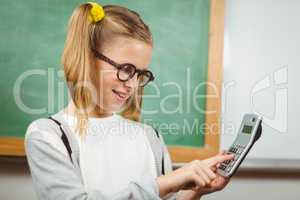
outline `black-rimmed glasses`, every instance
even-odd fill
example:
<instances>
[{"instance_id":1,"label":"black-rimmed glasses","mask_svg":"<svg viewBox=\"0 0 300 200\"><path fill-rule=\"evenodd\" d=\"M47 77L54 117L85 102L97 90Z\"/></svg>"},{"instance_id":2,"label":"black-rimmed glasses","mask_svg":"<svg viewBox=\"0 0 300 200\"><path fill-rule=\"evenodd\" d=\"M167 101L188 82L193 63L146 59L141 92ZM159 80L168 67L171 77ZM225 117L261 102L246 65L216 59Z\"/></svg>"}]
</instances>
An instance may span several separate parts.
<instances>
[{"instance_id":1,"label":"black-rimmed glasses","mask_svg":"<svg viewBox=\"0 0 300 200\"><path fill-rule=\"evenodd\" d=\"M96 57L101 60L110 64L118 69L117 73L117 77L120 81L125 82L129 80L134 77L137 72L138 85L139 87L143 87L149 83L149 82L154 80L154 77L151 71L147 70L143 70L137 69L135 65L129 63L119 64L115 62L101 53L95 50L92 50Z\"/></svg>"}]
</instances>

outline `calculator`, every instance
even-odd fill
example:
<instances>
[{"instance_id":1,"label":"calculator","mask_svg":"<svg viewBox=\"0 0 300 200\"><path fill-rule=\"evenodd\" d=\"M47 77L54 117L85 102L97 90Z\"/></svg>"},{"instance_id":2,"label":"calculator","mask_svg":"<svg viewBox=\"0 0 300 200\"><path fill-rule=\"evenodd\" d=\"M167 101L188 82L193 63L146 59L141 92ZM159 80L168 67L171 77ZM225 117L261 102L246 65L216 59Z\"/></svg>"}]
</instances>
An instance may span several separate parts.
<instances>
[{"instance_id":1,"label":"calculator","mask_svg":"<svg viewBox=\"0 0 300 200\"><path fill-rule=\"evenodd\" d=\"M217 172L221 175L225 177L230 177L236 172L238 168L245 158L250 150L253 146L256 141L260 138L262 130L262 117L255 114L245 114L242 121L240 128L235 140L229 149L229 153L233 153L234 154L234 158L235 159L226 161L220 164L217 170Z\"/></svg>"}]
</instances>

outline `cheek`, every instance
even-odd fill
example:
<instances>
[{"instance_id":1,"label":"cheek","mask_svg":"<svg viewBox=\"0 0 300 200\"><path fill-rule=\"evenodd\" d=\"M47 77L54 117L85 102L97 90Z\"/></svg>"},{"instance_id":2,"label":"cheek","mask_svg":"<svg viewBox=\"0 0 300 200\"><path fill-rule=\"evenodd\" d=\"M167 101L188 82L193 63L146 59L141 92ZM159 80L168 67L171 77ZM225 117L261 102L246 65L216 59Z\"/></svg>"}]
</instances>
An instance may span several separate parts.
<instances>
[{"instance_id":1,"label":"cheek","mask_svg":"<svg viewBox=\"0 0 300 200\"><path fill-rule=\"evenodd\" d=\"M102 93L104 93L103 95L105 96L105 93L112 91L111 90L117 83L118 85L119 80L117 79L116 72L109 72L107 73L101 75L103 76L100 76L99 82L100 88L99 86L100 91L100 95Z\"/></svg>"},{"instance_id":2,"label":"cheek","mask_svg":"<svg viewBox=\"0 0 300 200\"><path fill-rule=\"evenodd\" d=\"M115 84L117 81L116 75L112 73L108 75L103 78L103 84L107 86Z\"/></svg>"},{"instance_id":3,"label":"cheek","mask_svg":"<svg viewBox=\"0 0 300 200\"><path fill-rule=\"evenodd\" d=\"M118 82L117 76L115 71L103 71L105 72L100 72L99 75L99 82L100 86L108 86L114 84L117 80Z\"/></svg>"}]
</instances>

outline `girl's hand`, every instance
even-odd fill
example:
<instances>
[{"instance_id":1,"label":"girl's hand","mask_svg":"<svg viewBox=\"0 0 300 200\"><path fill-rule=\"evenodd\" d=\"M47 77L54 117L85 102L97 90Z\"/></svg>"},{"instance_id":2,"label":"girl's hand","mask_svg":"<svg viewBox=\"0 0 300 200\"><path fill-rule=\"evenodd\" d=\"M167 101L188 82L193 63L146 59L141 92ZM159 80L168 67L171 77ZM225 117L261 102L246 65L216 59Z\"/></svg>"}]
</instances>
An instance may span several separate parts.
<instances>
[{"instance_id":1,"label":"girl's hand","mask_svg":"<svg viewBox=\"0 0 300 200\"><path fill-rule=\"evenodd\" d=\"M223 189L228 183L230 179L222 176L218 174L216 172L217 168L212 168L213 172L217 174L216 175L216 178L209 184L204 187L201 188L199 187L198 186L196 190L193 190L200 195L202 195L218 191ZM224 151L217 155L218 156L229 154L225 151Z\"/></svg>"},{"instance_id":2,"label":"girl's hand","mask_svg":"<svg viewBox=\"0 0 300 200\"><path fill-rule=\"evenodd\" d=\"M233 159L233 155L220 155L201 161L199 160L195 160L176 170L166 175L161 176L156 179L159 187L160 197L162 197L171 192L176 192L183 189L190 189L195 191L200 192L200 189L210 185L213 180L217 178L217 176L214 171L217 169L217 165L224 161Z\"/></svg>"}]
</instances>

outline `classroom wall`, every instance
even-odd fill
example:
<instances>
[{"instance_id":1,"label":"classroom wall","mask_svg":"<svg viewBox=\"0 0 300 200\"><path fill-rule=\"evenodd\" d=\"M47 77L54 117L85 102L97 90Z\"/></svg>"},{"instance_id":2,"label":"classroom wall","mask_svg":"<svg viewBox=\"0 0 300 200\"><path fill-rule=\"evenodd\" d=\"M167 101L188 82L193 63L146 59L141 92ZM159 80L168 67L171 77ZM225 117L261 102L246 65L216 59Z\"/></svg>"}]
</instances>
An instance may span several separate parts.
<instances>
[{"instance_id":1,"label":"classroom wall","mask_svg":"<svg viewBox=\"0 0 300 200\"><path fill-rule=\"evenodd\" d=\"M0 157L0 200L34 200L38 199L36 198L32 183L31 178L27 164L26 160L25 159L2 157Z\"/></svg>"},{"instance_id":2,"label":"classroom wall","mask_svg":"<svg viewBox=\"0 0 300 200\"><path fill-rule=\"evenodd\" d=\"M299 61L300 29L299 23L300 15L300 0L227 0L226 6L225 23L224 61L223 74L224 79L222 110L222 128L223 126L221 145L224 148L231 144L237 133L243 114L247 112L257 113L263 117L263 130L261 138L254 146L247 158L265 160L282 160L286 159L293 160L298 160L298 168L300 168L300 154L299 149L300 143L299 126L300 100L299 89L300 59Z\"/></svg>"},{"instance_id":3,"label":"classroom wall","mask_svg":"<svg viewBox=\"0 0 300 200\"><path fill-rule=\"evenodd\" d=\"M300 183L300 177L299 173L293 172L286 173L265 171L266 172L249 171L251 172L241 172L234 176L226 189L220 192L212 194L203 198L204 200L227 199L260 200L260 199L269 200L280 200L284 199L289 200L298 200L300 197L299 189ZM18 200L23 199L34 200L36 199L33 188L27 165L25 159L16 159L0 158L0 200ZM253 7L257 6L259 8L264 5L274 6L277 7L283 4L287 7L289 6L293 7L298 6L300 9L299 1L297 0L280 1L268 0L226 0L226 21L227 23L240 16L236 16L236 13L243 13L243 9L247 11L248 7ZM270 35L271 39L274 36ZM251 13L251 14L255 15L255 13Z\"/></svg>"},{"instance_id":4,"label":"classroom wall","mask_svg":"<svg viewBox=\"0 0 300 200\"><path fill-rule=\"evenodd\" d=\"M299 190L300 180L300 176L299 172L271 172L266 171L262 172L256 171L250 171L248 172L244 171L240 171L232 178L230 182L224 190L203 197L202 200L220 200L224 199L227 200L231 199L233 200L237 199L248 200L283 200L281 199L290 200L299 200L300 196Z\"/></svg>"}]
</instances>

